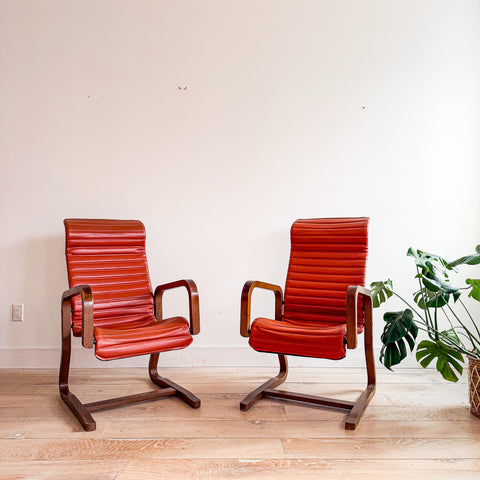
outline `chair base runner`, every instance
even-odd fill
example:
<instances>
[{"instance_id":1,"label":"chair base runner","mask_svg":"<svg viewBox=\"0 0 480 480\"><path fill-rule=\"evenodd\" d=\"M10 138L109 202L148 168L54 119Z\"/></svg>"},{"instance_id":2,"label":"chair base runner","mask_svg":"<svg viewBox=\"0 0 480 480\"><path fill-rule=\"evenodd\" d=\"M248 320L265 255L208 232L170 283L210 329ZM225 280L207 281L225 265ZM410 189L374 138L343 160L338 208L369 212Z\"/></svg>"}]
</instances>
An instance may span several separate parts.
<instances>
[{"instance_id":1,"label":"chair base runner","mask_svg":"<svg viewBox=\"0 0 480 480\"><path fill-rule=\"evenodd\" d=\"M346 410L349 412L346 418L345 425L345 430L353 430L357 427L358 423L375 392L375 384L374 375L371 370L373 366L373 362L367 360L367 364L369 372L369 382L366 388L355 402L335 399L281 390L275 390L275 387L284 382L288 373L288 366L286 356L279 353L280 371L278 375L270 379L245 397L240 403L240 409L244 411L248 410L256 401L264 397L304 403L316 405L324 408Z\"/></svg>"},{"instance_id":2,"label":"chair base runner","mask_svg":"<svg viewBox=\"0 0 480 480\"><path fill-rule=\"evenodd\" d=\"M345 401L325 397L303 394L280 390L268 389L263 392L263 396L267 398L275 398L288 400L305 403L309 403L324 406L328 408L334 408L344 410L351 410L355 404L355 402Z\"/></svg>"},{"instance_id":3,"label":"chair base runner","mask_svg":"<svg viewBox=\"0 0 480 480\"><path fill-rule=\"evenodd\" d=\"M151 391L133 395L114 398L85 404L87 411L91 413L94 412L118 407L129 404L153 400L163 397L175 395L176 391L172 388L166 388L159 391Z\"/></svg>"},{"instance_id":4,"label":"chair base runner","mask_svg":"<svg viewBox=\"0 0 480 480\"><path fill-rule=\"evenodd\" d=\"M60 387L60 396L63 401L68 407L76 417L86 431L94 431L96 428L96 424L93 418L90 414L86 408L75 395L68 390L68 386L67 389Z\"/></svg>"}]
</instances>

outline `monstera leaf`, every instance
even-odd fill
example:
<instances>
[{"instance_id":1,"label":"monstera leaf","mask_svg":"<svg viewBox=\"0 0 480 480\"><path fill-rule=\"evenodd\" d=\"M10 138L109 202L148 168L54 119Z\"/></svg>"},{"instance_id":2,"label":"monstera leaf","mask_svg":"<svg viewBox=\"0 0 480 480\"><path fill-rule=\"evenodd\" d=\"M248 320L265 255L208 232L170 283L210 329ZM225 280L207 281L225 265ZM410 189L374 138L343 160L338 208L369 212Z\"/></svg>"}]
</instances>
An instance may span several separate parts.
<instances>
[{"instance_id":1,"label":"monstera leaf","mask_svg":"<svg viewBox=\"0 0 480 480\"><path fill-rule=\"evenodd\" d=\"M442 342L451 345L459 346L461 342L456 332L453 328L450 329L439 333L439 337Z\"/></svg>"},{"instance_id":2,"label":"monstera leaf","mask_svg":"<svg viewBox=\"0 0 480 480\"><path fill-rule=\"evenodd\" d=\"M413 315L411 309L407 309L399 312L388 312L383 316L386 323L381 338L383 345L380 354L380 360L389 370L393 366L399 364L407 355L407 343L411 352L415 345L415 340L418 333L418 328L413 319Z\"/></svg>"},{"instance_id":3,"label":"monstera leaf","mask_svg":"<svg viewBox=\"0 0 480 480\"><path fill-rule=\"evenodd\" d=\"M445 259L437 255L426 252L420 250L416 250L409 248L406 255L414 258L416 264L420 269L425 270L425 273L429 272L433 274L437 271L436 273L445 272L447 279L449 274L446 274L446 270L452 270L453 268Z\"/></svg>"},{"instance_id":4,"label":"monstera leaf","mask_svg":"<svg viewBox=\"0 0 480 480\"><path fill-rule=\"evenodd\" d=\"M376 282L372 282L371 284L372 302L373 308L377 308L389 298L393 295L393 287L391 279L386 281Z\"/></svg>"},{"instance_id":5,"label":"monstera leaf","mask_svg":"<svg viewBox=\"0 0 480 480\"><path fill-rule=\"evenodd\" d=\"M480 279L468 279L467 278L466 283L472 286L472 288L468 296L480 301Z\"/></svg>"},{"instance_id":6,"label":"monstera leaf","mask_svg":"<svg viewBox=\"0 0 480 480\"><path fill-rule=\"evenodd\" d=\"M424 288L414 293L414 300L419 307L424 310L428 308L440 308L444 306L448 303L449 296L440 291L433 292Z\"/></svg>"},{"instance_id":7,"label":"monstera leaf","mask_svg":"<svg viewBox=\"0 0 480 480\"><path fill-rule=\"evenodd\" d=\"M440 341L435 341L423 340L418 346L416 354L416 358L425 369L436 358L436 368L446 380L456 382L463 371L462 362L463 364L463 358L462 354Z\"/></svg>"},{"instance_id":8,"label":"monstera leaf","mask_svg":"<svg viewBox=\"0 0 480 480\"><path fill-rule=\"evenodd\" d=\"M439 256L418 250L414 250L411 248L407 251L407 255L413 257L417 266L421 270L417 277L420 278L424 288L434 293L439 292L443 293L447 302L451 293L456 295L455 301L458 297L458 288L452 285L449 278L449 271L453 270L453 268L446 260Z\"/></svg>"},{"instance_id":9,"label":"monstera leaf","mask_svg":"<svg viewBox=\"0 0 480 480\"><path fill-rule=\"evenodd\" d=\"M476 254L471 255L462 257L454 261L449 263L448 265L453 268L461 264L475 265L480 264L480 245L477 245L475 249L476 250Z\"/></svg>"}]
</instances>

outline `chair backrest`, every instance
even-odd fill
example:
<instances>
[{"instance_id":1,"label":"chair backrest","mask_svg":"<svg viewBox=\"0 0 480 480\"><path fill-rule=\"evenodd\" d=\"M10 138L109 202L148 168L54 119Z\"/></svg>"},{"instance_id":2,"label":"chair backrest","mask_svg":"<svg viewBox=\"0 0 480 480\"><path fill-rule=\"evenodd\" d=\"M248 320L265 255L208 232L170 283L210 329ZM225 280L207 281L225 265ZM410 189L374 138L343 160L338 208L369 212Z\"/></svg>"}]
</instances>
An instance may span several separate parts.
<instances>
[{"instance_id":1,"label":"chair backrest","mask_svg":"<svg viewBox=\"0 0 480 480\"><path fill-rule=\"evenodd\" d=\"M66 255L69 285L73 287L79 285L91 285L94 301L94 324L97 326L109 324L126 324L153 313L153 297L147 263L145 247L145 229L140 221L130 220L71 219L64 219L66 238ZM81 300L76 296L73 303L73 333L78 336L81 332Z\"/></svg>"},{"instance_id":2,"label":"chair backrest","mask_svg":"<svg viewBox=\"0 0 480 480\"><path fill-rule=\"evenodd\" d=\"M348 285L359 285L364 286L368 245L368 218L333 218L297 220L291 227L291 252L284 297L284 319L288 321L303 321L322 322L338 324L345 323L346 307L346 293ZM361 310L358 318L361 320Z\"/></svg>"}]
</instances>

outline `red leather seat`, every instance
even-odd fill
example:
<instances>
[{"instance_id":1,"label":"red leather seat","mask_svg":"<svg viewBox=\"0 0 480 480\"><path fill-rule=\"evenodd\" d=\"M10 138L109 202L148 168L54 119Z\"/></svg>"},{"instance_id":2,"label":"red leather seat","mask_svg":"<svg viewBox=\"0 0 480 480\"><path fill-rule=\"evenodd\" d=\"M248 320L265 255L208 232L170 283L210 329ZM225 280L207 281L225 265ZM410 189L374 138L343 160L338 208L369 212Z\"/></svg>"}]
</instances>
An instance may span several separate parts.
<instances>
[{"instance_id":1,"label":"red leather seat","mask_svg":"<svg viewBox=\"0 0 480 480\"><path fill-rule=\"evenodd\" d=\"M183 317L175 317L159 322L152 315L128 324L111 327L94 327L94 335L96 340L95 355L102 360L109 360L168 351L187 347L193 340L189 330L188 322Z\"/></svg>"},{"instance_id":2,"label":"red leather seat","mask_svg":"<svg viewBox=\"0 0 480 480\"><path fill-rule=\"evenodd\" d=\"M364 331L364 321L369 320L366 347L367 360L368 380L368 401L373 396L375 380L371 336L371 294L364 288L368 241L368 218L329 218L298 220L291 227L291 251L284 296L281 286L252 281L246 282L242 295L241 334L249 337L249 345L257 351L280 354L281 373L249 395L240 405L244 411L262 396L279 397L271 387L284 381L287 374L285 355L293 355L337 360L345 357L347 344L352 348L356 348L356 336ZM249 313L252 292L255 287L265 288L274 291L276 298L275 319L256 318L250 327ZM355 428L360 416L347 418L346 428ZM352 410L354 406L343 403L340 407ZM301 398L296 394L294 400L310 401L307 397ZM281 398L288 399L287 392L283 392ZM323 404L317 399L314 403Z\"/></svg>"},{"instance_id":3,"label":"red leather seat","mask_svg":"<svg viewBox=\"0 0 480 480\"><path fill-rule=\"evenodd\" d=\"M279 321L266 318L257 318L252 324L249 343L252 348L261 352L276 353L280 352L284 354L310 357L338 359L345 357L345 343L346 329L345 325L325 324L312 324L311 322Z\"/></svg>"},{"instance_id":4,"label":"red leather seat","mask_svg":"<svg viewBox=\"0 0 480 480\"><path fill-rule=\"evenodd\" d=\"M143 224L135 220L68 219L64 220L66 235L66 258L70 290L64 293L62 300L63 353L60 376L60 390L62 398L72 410L87 430L95 429L95 423L89 414L89 405L82 405L68 389L68 372L70 357L70 328L74 336L81 336L85 347L95 346L95 356L101 360L110 360L148 354L152 355L150 363L150 379L164 390L157 396L177 395L196 408L201 404L197 397L166 379L158 376L156 371L159 352L185 348L192 343L192 335L199 332L198 296L196 286L192 280L183 280L160 286L153 293L148 270L145 246L146 235ZM190 323L183 317L162 318L161 308L163 291L181 286L187 288L190 305ZM137 401L146 399L139 394ZM98 410L100 401L93 407ZM111 401L106 401L107 409Z\"/></svg>"}]
</instances>

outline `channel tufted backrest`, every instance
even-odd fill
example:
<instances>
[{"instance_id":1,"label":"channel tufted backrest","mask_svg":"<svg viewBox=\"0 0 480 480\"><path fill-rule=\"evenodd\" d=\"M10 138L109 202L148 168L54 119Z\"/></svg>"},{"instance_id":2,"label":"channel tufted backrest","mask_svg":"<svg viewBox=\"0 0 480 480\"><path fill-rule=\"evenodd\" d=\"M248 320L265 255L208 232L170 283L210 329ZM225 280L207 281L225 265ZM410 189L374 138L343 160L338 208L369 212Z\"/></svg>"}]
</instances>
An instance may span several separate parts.
<instances>
[{"instance_id":1,"label":"channel tufted backrest","mask_svg":"<svg viewBox=\"0 0 480 480\"><path fill-rule=\"evenodd\" d=\"M298 220L291 227L291 253L285 289L284 320L289 321L305 321L335 323L345 323L346 307L346 292L349 285L364 285L368 244L368 218L337 218Z\"/></svg>"},{"instance_id":2,"label":"channel tufted backrest","mask_svg":"<svg viewBox=\"0 0 480 480\"><path fill-rule=\"evenodd\" d=\"M145 247L145 230L141 221L131 220L71 219L65 219L67 268L70 288L79 285L90 285L93 291L94 303L94 326L117 324L125 324L153 314L153 297L147 263ZM78 295L73 301L73 333L78 336L81 332L81 303Z\"/></svg>"}]
</instances>

